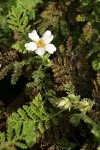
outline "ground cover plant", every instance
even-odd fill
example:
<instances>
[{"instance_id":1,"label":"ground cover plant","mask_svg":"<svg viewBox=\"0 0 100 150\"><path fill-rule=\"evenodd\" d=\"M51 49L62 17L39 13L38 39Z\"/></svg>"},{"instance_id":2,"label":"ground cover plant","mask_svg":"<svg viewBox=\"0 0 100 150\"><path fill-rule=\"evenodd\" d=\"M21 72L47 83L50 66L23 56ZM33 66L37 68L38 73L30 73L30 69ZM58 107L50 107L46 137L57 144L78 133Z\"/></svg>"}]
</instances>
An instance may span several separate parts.
<instances>
[{"instance_id":1,"label":"ground cover plant","mask_svg":"<svg viewBox=\"0 0 100 150\"><path fill-rule=\"evenodd\" d=\"M58 0L1 0L0 3L0 150L17 150L21 149L46 150L100 150L100 10L100 0Z\"/></svg>"}]
</instances>

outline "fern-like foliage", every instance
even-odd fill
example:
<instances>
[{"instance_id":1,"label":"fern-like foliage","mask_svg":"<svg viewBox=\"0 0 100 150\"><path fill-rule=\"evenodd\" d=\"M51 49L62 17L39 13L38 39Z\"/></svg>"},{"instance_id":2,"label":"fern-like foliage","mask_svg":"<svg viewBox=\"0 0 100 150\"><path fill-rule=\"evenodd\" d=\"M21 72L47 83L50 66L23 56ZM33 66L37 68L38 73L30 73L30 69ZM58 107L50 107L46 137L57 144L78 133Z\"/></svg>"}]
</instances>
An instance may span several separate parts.
<instances>
[{"instance_id":1,"label":"fern-like foliage","mask_svg":"<svg viewBox=\"0 0 100 150\"><path fill-rule=\"evenodd\" d=\"M0 65L1 63L0 72L0 81L2 79L6 76L8 72L12 70L13 66L13 62L16 60L17 60L18 57L17 56L16 52L15 52L11 50L12 51L4 52L6 53L1 52L0 55Z\"/></svg>"},{"instance_id":2,"label":"fern-like foliage","mask_svg":"<svg viewBox=\"0 0 100 150\"><path fill-rule=\"evenodd\" d=\"M100 73L97 73L97 81L100 87Z\"/></svg>"},{"instance_id":3,"label":"fern-like foliage","mask_svg":"<svg viewBox=\"0 0 100 150\"><path fill-rule=\"evenodd\" d=\"M14 51L11 50L9 51L2 53L4 52L0 52L0 60L1 68L2 68L6 65L7 65L11 62L15 61L18 57L17 53Z\"/></svg>"},{"instance_id":4,"label":"fern-like foliage","mask_svg":"<svg viewBox=\"0 0 100 150\"><path fill-rule=\"evenodd\" d=\"M12 84L16 84L16 83L19 78L23 73L22 72L23 66L25 65L25 61L19 62L16 61L14 64L14 73L12 74L11 83Z\"/></svg>"},{"instance_id":5,"label":"fern-like foliage","mask_svg":"<svg viewBox=\"0 0 100 150\"><path fill-rule=\"evenodd\" d=\"M0 70L0 80L3 79L12 68L12 64L8 64L10 65L6 65L3 69Z\"/></svg>"},{"instance_id":6,"label":"fern-like foliage","mask_svg":"<svg viewBox=\"0 0 100 150\"><path fill-rule=\"evenodd\" d=\"M100 86L98 82L98 80L93 82L95 83L94 84L93 95L96 105L96 108L99 112L100 104L100 96L99 92L100 90ZM98 79L98 78L97 77L97 79Z\"/></svg>"},{"instance_id":7,"label":"fern-like foliage","mask_svg":"<svg viewBox=\"0 0 100 150\"><path fill-rule=\"evenodd\" d=\"M18 146L22 149L26 149L30 147L40 140L42 135L47 144L53 144L54 149L77 149L77 145L81 149L96 149L96 143L92 135L88 136L87 130L90 130L99 143L100 140L99 132L100 130L98 120L99 120L100 82L100 53L99 55L100 47L100 27L99 29L100 21L100 0L79 0L75 1L65 0L61 1L47 0L44 1L40 0L15 0L17 1L9 0L5 3L10 9L9 14L7 17L7 11L2 12L2 4L0 7L0 23L3 34L6 18L8 17L9 28L13 29L15 42L12 40L10 44L13 42L12 48L16 50L16 55L15 59L12 52L7 54L8 56L3 55L3 58L0 53L0 79L3 79L8 72L11 71L11 83L15 85L21 76L25 77L25 83L26 85L24 93L28 95L31 100L40 92L40 93L32 102L29 106L25 105L9 117L7 123L8 128L6 133L0 133L1 141L0 149L17 149ZM43 58L30 51L26 51L25 47L25 43L28 42L27 33L35 29L41 34L46 30L51 30L54 35L54 42L57 48L57 50L54 55L50 56L47 53ZM5 39L5 35L3 40L2 34L0 36L1 37L0 41L9 47L9 44L6 44ZM77 141L77 128L80 134ZM0 50L6 50L0 44ZM84 138L84 143L80 142L81 137ZM57 114L56 113L62 117L56 118ZM6 5L3 5L5 11ZM46 101L44 101L49 99L50 103ZM55 124L50 125L53 121ZM61 109L60 113L57 109ZM76 127L72 127L72 123ZM47 129L48 133L44 131ZM92 107L95 101L94 107ZM87 129L85 131L85 125ZM76 148L74 143L76 143Z\"/></svg>"},{"instance_id":8,"label":"fern-like foliage","mask_svg":"<svg viewBox=\"0 0 100 150\"><path fill-rule=\"evenodd\" d=\"M52 64L51 66L54 78L56 84L56 88L54 88L58 91L66 91L66 92L70 91L74 92L73 89L74 91L74 86L71 81L70 78L70 72L72 68L73 62L72 63L73 52L71 51L72 49L72 39L70 36L69 39L68 39L66 47L67 47L67 51L64 46L65 45L60 45L59 50L60 51L60 55L59 55L53 59ZM74 65L73 68L74 70Z\"/></svg>"},{"instance_id":9,"label":"fern-like foliage","mask_svg":"<svg viewBox=\"0 0 100 150\"><path fill-rule=\"evenodd\" d=\"M100 72L100 57L99 59L100 55L96 60L94 60L92 64L93 64L93 66L94 70L98 70L96 71Z\"/></svg>"},{"instance_id":10,"label":"fern-like foliage","mask_svg":"<svg viewBox=\"0 0 100 150\"><path fill-rule=\"evenodd\" d=\"M12 8L10 13L9 11L9 19L8 21L10 25L9 26L11 29L19 32L25 35L29 30L30 29L30 25L28 25L28 21L32 19L35 19L35 9L37 5L37 4L42 2L42 0L38 0L32 1L34 0L24 1L25 2L17 0L16 2L16 6L13 6Z\"/></svg>"},{"instance_id":11,"label":"fern-like foliage","mask_svg":"<svg viewBox=\"0 0 100 150\"><path fill-rule=\"evenodd\" d=\"M2 50L1 46L3 45L5 50L6 48L8 50L11 46L13 42L12 37L12 30L10 29L8 24L7 21L9 9L11 9L11 8L15 3L15 1L14 0L10 0L6 1L6 0L5 1L1 0L0 3L0 33L1 31L0 38L0 49Z\"/></svg>"},{"instance_id":12,"label":"fern-like foliage","mask_svg":"<svg viewBox=\"0 0 100 150\"><path fill-rule=\"evenodd\" d=\"M38 27L39 30L42 35L43 33L46 29L47 29L51 27L52 28L54 33L56 33L55 35L57 36L61 30L61 34L64 36L67 35L68 29L66 28L67 24L65 20L65 16L64 15L62 16L63 13L67 11L67 6L65 2L63 2L64 4L63 6L62 2L58 3L60 2L51 2L53 3L48 3L48 7L41 13L42 21L40 20Z\"/></svg>"},{"instance_id":13,"label":"fern-like foliage","mask_svg":"<svg viewBox=\"0 0 100 150\"><path fill-rule=\"evenodd\" d=\"M66 44L66 49L62 44L59 49L60 53L58 56L53 59L52 68L54 78L56 85L55 89L58 91L67 91L68 84L69 84L69 88L68 91L74 91L72 92L81 95L83 97L91 97L92 93L90 93L91 90L89 89L92 89L92 82L90 78L90 74L88 74L88 69L91 73L92 72L91 68L88 63L86 59L84 58L84 54L80 54L80 52L75 52L77 48L73 49L73 41L72 37L69 37ZM90 85L88 88L87 84L90 83ZM66 90L65 88L66 86ZM91 75L92 77L92 74Z\"/></svg>"},{"instance_id":14,"label":"fern-like foliage","mask_svg":"<svg viewBox=\"0 0 100 150\"><path fill-rule=\"evenodd\" d=\"M44 21L42 21L42 23L38 26L40 27L38 27L41 32L42 35L43 33L48 27L52 26L56 29L54 30L58 30L58 25L61 14L62 15L61 11L59 11L57 7L57 3L53 2L55 3L51 3L48 7L43 13L42 11L41 17L42 17ZM55 15L54 13L55 10Z\"/></svg>"},{"instance_id":15,"label":"fern-like foliage","mask_svg":"<svg viewBox=\"0 0 100 150\"><path fill-rule=\"evenodd\" d=\"M38 94L35 98L30 104L29 106L25 105L24 105L22 109L20 107L16 113L15 112L8 118L7 123L8 129L7 127L7 131L6 135L3 131L3 133L0 133L0 149L3 150L6 148L8 150L15 150L17 146L18 147L21 147L19 148L25 149L28 147L30 147L35 144L38 139L42 136L46 129L48 129L51 123L54 123L54 120L56 112L48 112L45 107L44 104L44 103L40 94Z\"/></svg>"},{"instance_id":16,"label":"fern-like foliage","mask_svg":"<svg viewBox=\"0 0 100 150\"><path fill-rule=\"evenodd\" d=\"M80 102L80 96L76 96L72 94L69 94L68 97L65 97L57 99L55 103L53 98L52 100L51 98L50 102L55 106L56 104L60 109L64 110L68 110L70 111L72 109L79 111L79 113L75 113L71 115L70 116L70 122L75 125L79 125L82 119L87 125L88 123L91 127L91 133L94 134L95 138L96 137L98 143L100 143L100 129L99 125L100 126L99 118L98 115L96 119L95 117L92 121L91 116L93 119L93 113L91 111L94 104L94 102L93 102L89 99L82 99ZM92 113L89 117L87 114L87 112ZM96 116L96 112L94 115Z\"/></svg>"}]
</instances>

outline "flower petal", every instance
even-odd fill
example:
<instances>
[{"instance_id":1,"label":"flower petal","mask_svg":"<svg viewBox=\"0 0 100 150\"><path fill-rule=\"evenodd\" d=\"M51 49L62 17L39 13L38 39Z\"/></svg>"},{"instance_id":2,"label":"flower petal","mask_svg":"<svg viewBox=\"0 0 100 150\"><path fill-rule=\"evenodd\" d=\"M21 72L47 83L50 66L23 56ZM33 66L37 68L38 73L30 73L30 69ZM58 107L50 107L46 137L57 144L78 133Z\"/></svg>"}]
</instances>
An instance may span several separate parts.
<instances>
[{"instance_id":1,"label":"flower petal","mask_svg":"<svg viewBox=\"0 0 100 150\"><path fill-rule=\"evenodd\" d=\"M34 30L30 33L28 33L29 38L34 41L38 41L39 39L39 37L36 30Z\"/></svg>"},{"instance_id":2,"label":"flower petal","mask_svg":"<svg viewBox=\"0 0 100 150\"><path fill-rule=\"evenodd\" d=\"M35 53L41 56L43 56L45 53L45 48L39 48L37 49L36 49Z\"/></svg>"},{"instance_id":3,"label":"flower petal","mask_svg":"<svg viewBox=\"0 0 100 150\"><path fill-rule=\"evenodd\" d=\"M46 46L46 50L51 54L52 54L56 51L56 47L52 44L47 44Z\"/></svg>"},{"instance_id":4,"label":"flower petal","mask_svg":"<svg viewBox=\"0 0 100 150\"><path fill-rule=\"evenodd\" d=\"M48 30L43 34L42 38L44 41L44 42L48 44L49 43L53 40L54 36L50 33L52 32Z\"/></svg>"},{"instance_id":5,"label":"flower petal","mask_svg":"<svg viewBox=\"0 0 100 150\"><path fill-rule=\"evenodd\" d=\"M26 50L32 50L33 51L37 49L37 45L33 42L29 42L31 43L27 43L25 44Z\"/></svg>"}]
</instances>

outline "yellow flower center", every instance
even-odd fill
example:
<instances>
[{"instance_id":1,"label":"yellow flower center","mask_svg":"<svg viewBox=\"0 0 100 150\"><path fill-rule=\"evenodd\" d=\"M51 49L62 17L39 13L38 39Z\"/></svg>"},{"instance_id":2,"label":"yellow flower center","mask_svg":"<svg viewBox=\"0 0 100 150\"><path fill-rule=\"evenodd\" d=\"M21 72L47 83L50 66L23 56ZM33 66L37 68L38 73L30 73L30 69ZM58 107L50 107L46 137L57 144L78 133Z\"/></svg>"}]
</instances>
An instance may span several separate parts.
<instances>
[{"instance_id":1,"label":"yellow flower center","mask_svg":"<svg viewBox=\"0 0 100 150\"><path fill-rule=\"evenodd\" d=\"M44 41L42 40L40 40L36 42L37 47L40 48L44 47L46 45Z\"/></svg>"}]
</instances>

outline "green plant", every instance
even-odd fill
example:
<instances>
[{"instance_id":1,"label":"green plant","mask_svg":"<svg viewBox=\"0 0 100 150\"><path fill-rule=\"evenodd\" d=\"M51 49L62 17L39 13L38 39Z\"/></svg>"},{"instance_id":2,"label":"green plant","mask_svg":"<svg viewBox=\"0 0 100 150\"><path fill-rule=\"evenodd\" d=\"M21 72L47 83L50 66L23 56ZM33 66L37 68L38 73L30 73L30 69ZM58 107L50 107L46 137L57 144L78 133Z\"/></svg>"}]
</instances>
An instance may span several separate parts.
<instances>
[{"instance_id":1,"label":"green plant","mask_svg":"<svg viewBox=\"0 0 100 150\"><path fill-rule=\"evenodd\" d=\"M7 129L7 133L4 133L4 132L0 134L0 149L2 149L2 150L6 148L8 150L15 150L17 146L18 147L21 147L19 148L25 149L28 147L30 147L35 144L38 139L44 134L45 130L47 130L52 123L56 123L56 120L54 119L57 114L60 114L57 112L49 112L47 111L45 105L44 107L44 103L40 94L38 94L35 98L30 104L29 106L25 105L23 105L23 108L19 108L16 113L14 112L9 118L8 116L7 124L8 128Z\"/></svg>"},{"instance_id":2,"label":"green plant","mask_svg":"<svg viewBox=\"0 0 100 150\"><path fill-rule=\"evenodd\" d=\"M17 1L8 0L5 6L3 5L5 12L2 11L1 7L2 1L0 2L1 30L6 33L15 33L8 44L9 38L3 32L2 37L6 39L6 42L2 42L0 46L2 50L0 54L0 79L6 80L4 78L10 74L12 86L16 86L18 82L22 83L22 78L25 79L24 83L23 92L25 96L25 100L23 102L23 107L18 109L18 111L9 116L7 122L7 132L1 134L1 148L16 149L19 147L25 149L32 146L37 142L42 146L45 145L43 149L70 149L91 150L99 149L100 136L99 135L100 130L99 125L100 103L99 105L100 97L100 53L99 55L100 47L100 27L99 29L100 21L100 0L76 0L72 1L68 0L59 1L53 0L15 0ZM39 48L46 48L46 44L51 44L51 39L54 39L50 49L44 49L47 51L41 53L44 55L40 55L35 51ZM50 41L47 43L43 39L42 35L47 29ZM34 40L30 35L30 33L32 37L33 30L35 34L33 36L39 34L38 40ZM33 100L29 106L25 105L27 98L29 104L29 101ZM29 45L33 43L37 47L34 49ZM4 25L7 18L9 27ZM55 54L51 47L55 44ZM7 43L7 47L5 48L5 44L2 43ZM28 41L30 37L32 41ZM0 41L4 41L1 38ZM53 120L54 124L51 124Z\"/></svg>"}]
</instances>

